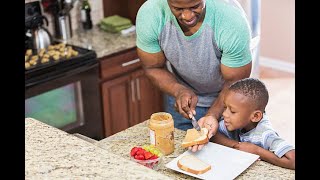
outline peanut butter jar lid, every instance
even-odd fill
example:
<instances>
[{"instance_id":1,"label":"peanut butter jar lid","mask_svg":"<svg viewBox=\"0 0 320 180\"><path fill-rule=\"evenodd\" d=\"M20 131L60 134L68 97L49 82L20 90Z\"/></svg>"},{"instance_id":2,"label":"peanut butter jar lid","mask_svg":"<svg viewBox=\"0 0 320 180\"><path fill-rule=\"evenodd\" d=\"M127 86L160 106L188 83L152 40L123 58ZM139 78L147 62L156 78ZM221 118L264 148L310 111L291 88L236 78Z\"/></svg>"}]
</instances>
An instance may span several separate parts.
<instances>
[{"instance_id":1,"label":"peanut butter jar lid","mask_svg":"<svg viewBox=\"0 0 320 180\"><path fill-rule=\"evenodd\" d=\"M158 113L153 113L150 118L149 123L149 128L154 129L170 128L174 128L174 125L172 115L168 113L164 112L156 112Z\"/></svg>"},{"instance_id":2,"label":"peanut butter jar lid","mask_svg":"<svg viewBox=\"0 0 320 180\"><path fill-rule=\"evenodd\" d=\"M166 112L156 112L158 113L153 113L150 118L150 120L154 122L155 123L166 123L172 120L173 120L172 117L172 115Z\"/></svg>"}]
</instances>

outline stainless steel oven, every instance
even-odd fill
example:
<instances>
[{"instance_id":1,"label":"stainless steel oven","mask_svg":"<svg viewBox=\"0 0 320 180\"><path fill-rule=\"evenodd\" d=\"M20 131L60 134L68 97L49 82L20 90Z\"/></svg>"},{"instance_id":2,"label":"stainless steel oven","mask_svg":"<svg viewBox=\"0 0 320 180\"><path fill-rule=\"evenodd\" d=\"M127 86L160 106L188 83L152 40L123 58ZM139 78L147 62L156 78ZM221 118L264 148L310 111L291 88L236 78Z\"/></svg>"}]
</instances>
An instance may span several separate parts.
<instances>
[{"instance_id":1,"label":"stainless steel oven","mask_svg":"<svg viewBox=\"0 0 320 180\"><path fill-rule=\"evenodd\" d=\"M74 46L71 47L79 53L76 57L75 57L57 62L53 60L48 63L38 65L34 67L25 70L25 117L31 117L70 133L78 133L97 140L104 138L103 125L101 109L100 89L98 84L99 76L98 60L94 51Z\"/></svg>"}]
</instances>

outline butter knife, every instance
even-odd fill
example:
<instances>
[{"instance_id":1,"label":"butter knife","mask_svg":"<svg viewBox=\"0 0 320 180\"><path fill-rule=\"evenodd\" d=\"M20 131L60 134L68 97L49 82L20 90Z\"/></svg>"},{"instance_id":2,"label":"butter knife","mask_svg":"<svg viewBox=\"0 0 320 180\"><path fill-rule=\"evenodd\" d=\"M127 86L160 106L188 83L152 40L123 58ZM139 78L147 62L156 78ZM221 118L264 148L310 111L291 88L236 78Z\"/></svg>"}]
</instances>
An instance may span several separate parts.
<instances>
[{"instance_id":1,"label":"butter knife","mask_svg":"<svg viewBox=\"0 0 320 180\"><path fill-rule=\"evenodd\" d=\"M201 128L194 117L193 115L191 119L193 127L198 131L200 132L201 130Z\"/></svg>"}]
</instances>

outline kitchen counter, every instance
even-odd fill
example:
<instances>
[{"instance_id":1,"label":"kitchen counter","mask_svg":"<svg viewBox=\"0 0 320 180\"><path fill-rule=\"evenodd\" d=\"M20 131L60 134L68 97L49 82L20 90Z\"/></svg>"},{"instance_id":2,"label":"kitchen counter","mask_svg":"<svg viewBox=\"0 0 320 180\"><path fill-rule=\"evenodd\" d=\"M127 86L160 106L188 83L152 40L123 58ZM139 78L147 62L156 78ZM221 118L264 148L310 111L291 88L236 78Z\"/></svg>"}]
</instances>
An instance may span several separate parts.
<instances>
[{"instance_id":1,"label":"kitchen counter","mask_svg":"<svg viewBox=\"0 0 320 180\"><path fill-rule=\"evenodd\" d=\"M141 146L145 144L150 144L149 137L149 133L147 125L147 121L141 123L106 138L95 143L98 146L124 158L128 160L130 159L129 153L132 147L137 146ZM258 180L265 179L295 179L295 171L275 166L264 161L258 160L235 179L239 180L256 179ZM174 171L165 167L164 164L168 163L174 158L178 156L187 150L180 147L181 143L184 137L185 137L186 131L182 131L178 129L175 129L174 134L175 147L175 151L171 154L164 157L164 161L163 165L159 168L158 172L162 174L166 175L174 179L194 179L193 177Z\"/></svg>"},{"instance_id":2,"label":"kitchen counter","mask_svg":"<svg viewBox=\"0 0 320 180\"><path fill-rule=\"evenodd\" d=\"M67 41L67 43L85 48L91 48L88 46L91 46L92 50L96 51L98 59L121 51L132 48L136 47L136 34L132 33L128 35L123 35L120 33L111 33L101 30L98 26L94 26L91 30L85 32L81 32L78 30L75 31L72 38L71 39Z\"/></svg>"},{"instance_id":3,"label":"kitchen counter","mask_svg":"<svg viewBox=\"0 0 320 180\"><path fill-rule=\"evenodd\" d=\"M170 178L157 172L114 154L106 150L92 144L73 135L52 127L32 118L25 118L25 179L117 179L157 179L162 180Z\"/></svg>"}]
</instances>

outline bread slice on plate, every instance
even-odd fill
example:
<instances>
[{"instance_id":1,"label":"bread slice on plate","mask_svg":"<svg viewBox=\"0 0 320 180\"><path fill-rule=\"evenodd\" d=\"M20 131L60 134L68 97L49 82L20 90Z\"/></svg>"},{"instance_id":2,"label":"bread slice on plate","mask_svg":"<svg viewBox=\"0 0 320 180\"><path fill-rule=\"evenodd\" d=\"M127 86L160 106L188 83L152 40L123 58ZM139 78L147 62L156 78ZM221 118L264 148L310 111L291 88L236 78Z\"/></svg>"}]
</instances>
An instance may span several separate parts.
<instances>
[{"instance_id":1,"label":"bread slice on plate","mask_svg":"<svg viewBox=\"0 0 320 180\"><path fill-rule=\"evenodd\" d=\"M195 156L191 155L186 155L182 157L177 161L177 166L181 169L187 172L189 172L195 174L202 174L210 170L211 169L211 165L201 160Z\"/></svg>"},{"instance_id":2,"label":"bread slice on plate","mask_svg":"<svg viewBox=\"0 0 320 180\"><path fill-rule=\"evenodd\" d=\"M208 142L209 140L208 136L208 132L209 132L207 128L201 128L201 132L198 132L196 129L192 128L194 129L189 129L188 128L187 133L181 145L184 149L185 148L198 144L204 144Z\"/></svg>"}]
</instances>

